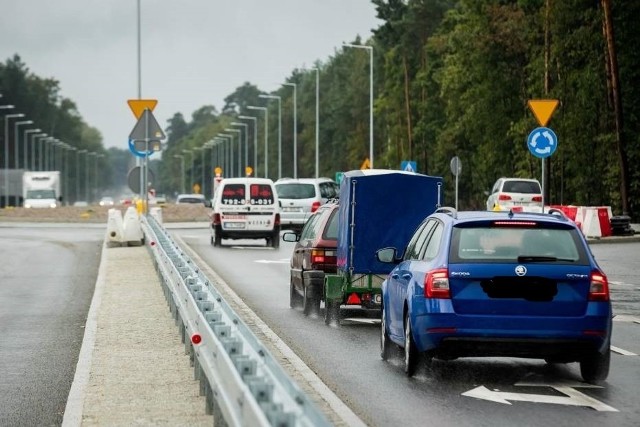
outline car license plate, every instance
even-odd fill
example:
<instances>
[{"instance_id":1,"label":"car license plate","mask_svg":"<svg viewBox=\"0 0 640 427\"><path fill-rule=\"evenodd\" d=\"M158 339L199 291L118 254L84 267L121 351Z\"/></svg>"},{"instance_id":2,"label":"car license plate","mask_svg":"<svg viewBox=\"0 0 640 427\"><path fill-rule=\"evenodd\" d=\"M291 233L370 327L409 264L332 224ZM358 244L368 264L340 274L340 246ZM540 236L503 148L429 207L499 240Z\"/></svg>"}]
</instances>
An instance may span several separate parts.
<instances>
[{"instance_id":1,"label":"car license plate","mask_svg":"<svg viewBox=\"0 0 640 427\"><path fill-rule=\"evenodd\" d=\"M301 208L293 207L283 207L282 210L284 212L300 212L302 211Z\"/></svg>"},{"instance_id":2,"label":"car license plate","mask_svg":"<svg viewBox=\"0 0 640 427\"><path fill-rule=\"evenodd\" d=\"M230 229L244 229L245 227L245 223L236 222L233 222L229 223L225 223L225 228Z\"/></svg>"}]
</instances>

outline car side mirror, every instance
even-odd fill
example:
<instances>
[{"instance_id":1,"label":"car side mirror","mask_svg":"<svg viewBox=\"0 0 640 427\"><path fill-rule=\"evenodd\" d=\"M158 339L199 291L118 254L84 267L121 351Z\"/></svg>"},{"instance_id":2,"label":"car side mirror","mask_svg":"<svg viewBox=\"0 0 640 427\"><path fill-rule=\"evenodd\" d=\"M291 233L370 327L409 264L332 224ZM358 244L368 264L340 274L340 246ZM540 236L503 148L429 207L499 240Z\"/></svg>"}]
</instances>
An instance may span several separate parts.
<instances>
[{"instance_id":1,"label":"car side mirror","mask_svg":"<svg viewBox=\"0 0 640 427\"><path fill-rule=\"evenodd\" d=\"M282 236L282 240L286 242L298 242L300 235L294 232L284 232Z\"/></svg>"},{"instance_id":2,"label":"car side mirror","mask_svg":"<svg viewBox=\"0 0 640 427\"><path fill-rule=\"evenodd\" d=\"M377 250L375 254L378 261L385 263L397 263L398 259L396 257L397 250L393 247L388 247Z\"/></svg>"}]
</instances>

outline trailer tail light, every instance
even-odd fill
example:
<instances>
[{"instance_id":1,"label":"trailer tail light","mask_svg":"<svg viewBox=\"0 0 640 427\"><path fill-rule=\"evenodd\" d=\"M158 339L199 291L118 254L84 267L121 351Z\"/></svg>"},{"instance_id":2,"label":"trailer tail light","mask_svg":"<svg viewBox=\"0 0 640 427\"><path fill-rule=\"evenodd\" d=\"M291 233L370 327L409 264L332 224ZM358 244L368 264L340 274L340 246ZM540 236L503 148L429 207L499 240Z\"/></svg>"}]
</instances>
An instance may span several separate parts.
<instances>
[{"instance_id":1,"label":"trailer tail light","mask_svg":"<svg viewBox=\"0 0 640 427\"><path fill-rule=\"evenodd\" d=\"M447 299L451 299L448 276L448 269L436 269L428 272L425 278L424 289L425 297L430 298Z\"/></svg>"},{"instance_id":2,"label":"trailer tail light","mask_svg":"<svg viewBox=\"0 0 640 427\"><path fill-rule=\"evenodd\" d=\"M596 270L591 273L590 282L590 287L588 297L588 301L609 301L609 293L608 280L606 276L602 273Z\"/></svg>"},{"instance_id":3,"label":"trailer tail light","mask_svg":"<svg viewBox=\"0 0 640 427\"><path fill-rule=\"evenodd\" d=\"M512 200L511 196L510 196L506 194L499 194L498 199L500 201L507 201Z\"/></svg>"},{"instance_id":4,"label":"trailer tail light","mask_svg":"<svg viewBox=\"0 0 640 427\"><path fill-rule=\"evenodd\" d=\"M312 213L317 211L320 207L321 206L320 202L316 201L312 203L311 210Z\"/></svg>"},{"instance_id":5,"label":"trailer tail light","mask_svg":"<svg viewBox=\"0 0 640 427\"><path fill-rule=\"evenodd\" d=\"M361 305L361 300L357 293L351 293L348 298L346 302L346 305Z\"/></svg>"}]
</instances>

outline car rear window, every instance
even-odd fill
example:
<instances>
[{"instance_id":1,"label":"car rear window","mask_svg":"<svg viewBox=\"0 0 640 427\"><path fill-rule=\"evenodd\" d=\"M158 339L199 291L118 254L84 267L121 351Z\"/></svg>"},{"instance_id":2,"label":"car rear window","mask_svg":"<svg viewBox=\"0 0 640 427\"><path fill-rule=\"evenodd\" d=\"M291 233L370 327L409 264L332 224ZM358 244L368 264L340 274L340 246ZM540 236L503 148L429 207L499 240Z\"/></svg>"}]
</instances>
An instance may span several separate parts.
<instances>
[{"instance_id":1,"label":"car rear window","mask_svg":"<svg viewBox=\"0 0 640 427\"><path fill-rule=\"evenodd\" d=\"M451 262L523 262L530 261L570 263L576 265L588 265L588 261L583 244L578 235L578 230L571 228L560 228L496 226L487 225L475 227L454 227L450 255Z\"/></svg>"},{"instance_id":2,"label":"car rear window","mask_svg":"<svg viewBox=\"0 0 640 427\"><path fill-rule=\"evenodd\" d=\"M337 240L338 236L338 214L337 216L338 209L333 209L330 217L325 228L324 235L324 240Z\"/></svg>"},{"instance_id":3,"label":"car rear window","mask_svg":"<svg viewBox=\"0 0 640 427\"><path fill-rule=\"evenodd\" d=\"M229 184L225 185L222 192L221 199L222 204L227 205L236 205L245 204L245 185L241 183L239 184Z\"/></svg>"},{"instance_id":4,"label":"car rear window","mask_svg":"<svg viewBox=\"0 0 640 427\"><path fill-rule=\"evenodd\" d=\"M504 181L502 192L514 193L533 194L538 194L542 192L538 183L533 181Z\"/></svg>"},{"instance_id":5,"label":"car rear window","mask_svg":"<svg viewBox=\"0 0 640 427\"><path fill-rule=\"evenodd\" d=\"M271 185L267 184L252 184L249 186L250 200L250 205L269 205L274 204L274 196Z\"/></svg>"},{"instance_id":6,"label":"car rear window","mask_svg":"<svg viewBox=\"0 0 640 427\"><path fill-rule=\"evenodd\" d=\"M277 184L276 189L279 198L284 199L307 199L315 197L315 189L313 184L301 183L287 183L283 184Z\"/></svg>"}]
</instances>

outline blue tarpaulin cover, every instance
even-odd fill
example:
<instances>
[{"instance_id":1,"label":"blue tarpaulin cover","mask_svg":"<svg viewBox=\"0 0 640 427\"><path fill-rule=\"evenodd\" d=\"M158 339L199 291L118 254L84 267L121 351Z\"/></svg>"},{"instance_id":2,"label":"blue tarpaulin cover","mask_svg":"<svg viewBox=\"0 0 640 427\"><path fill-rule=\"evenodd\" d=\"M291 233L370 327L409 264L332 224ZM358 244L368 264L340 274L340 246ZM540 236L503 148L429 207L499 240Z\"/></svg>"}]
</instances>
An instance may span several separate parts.
<instances>
[{"instance_id":1,"label":"blue tarpaulin cover","mask_svg":"<svg viewBox=\"0 0 640 427\"><path fill-rule=\"evenodd\" d=\"M339 228L337 252L337 268L349 274L388 274L395 265L376 261L375 251L384 247L395 247L402 251L417 227L425 217L431 214L443 202L439 195L439 188L443 182L442 178L395 170L370 169L350 171L345 173L341 182L339 208Z\"/></svg>"}]
</instances>

